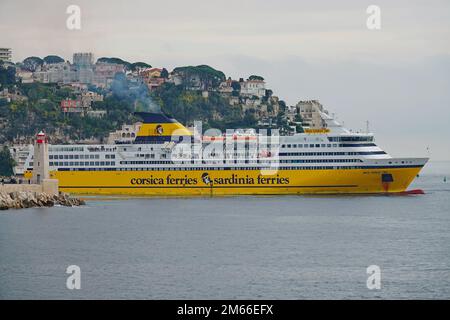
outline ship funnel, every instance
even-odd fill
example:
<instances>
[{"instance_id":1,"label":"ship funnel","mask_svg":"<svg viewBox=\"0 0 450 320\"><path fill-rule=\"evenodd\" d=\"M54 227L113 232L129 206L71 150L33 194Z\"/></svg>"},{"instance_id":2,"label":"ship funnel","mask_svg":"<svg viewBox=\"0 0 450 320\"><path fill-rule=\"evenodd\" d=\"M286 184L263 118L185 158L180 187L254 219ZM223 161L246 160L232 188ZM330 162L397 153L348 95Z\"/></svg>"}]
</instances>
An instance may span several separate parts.
<instances>
[{"instance_id":1,"label":"ship funnel","mask_svg":"<svg viewBox=\"0 0 450 320\"><path fill-rule=\"evenodd\" d=\"M170 141L177 141L182 139L182 137L188 136L192 136L192 133L184 126L176 120L162 113L135 112L135 114L143 119L143 123L139 131L135 140L135 143L150 143Z\"/></svg>"}]
</instances>

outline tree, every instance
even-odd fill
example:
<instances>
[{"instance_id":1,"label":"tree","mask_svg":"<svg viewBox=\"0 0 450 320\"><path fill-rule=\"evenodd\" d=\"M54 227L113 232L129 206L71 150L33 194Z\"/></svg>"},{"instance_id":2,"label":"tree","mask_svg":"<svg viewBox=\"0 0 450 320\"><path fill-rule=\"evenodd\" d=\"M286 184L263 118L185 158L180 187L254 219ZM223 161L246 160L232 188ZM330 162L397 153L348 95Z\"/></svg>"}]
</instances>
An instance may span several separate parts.
<instances>
[{"instance_id":1,"label":"tree","mask_svg":"<svg viewBox=\"0 0 450 320\"><path fill-rule=\"evenodd\" d=\"M9 150L7 146L3 146L2 150L0 152L0 176L12 176L13 174L13 167L15 166L15 162L12 158Z\"/></svg>"},{"instance_id":2,"label":"tree","mask_svg":"<svg viewBox=\"0 0 450 320\"><path fill-rule=\"evenodd\" d=\"M243 119L243 126L248 127L254 127L257 123L256 119L255 118L255 110L253 109L248 109L250 110L246 110L245 115Z\"/></svg>"},{"instance_id":3,"label":"tree","mask_svg":"<svg viewBox=\"0 0 450 320\"><path fill-rule=\"evenodd\" d=\"M130 70L131 63L123 60L119 58L115 57L102 57L98 59L97 62L101 62L115 64L119 64L125 66L126 69Z\"/></svg>"},{"instance_id":4,"label":"tree","mask_svg":"<svg viewBox=\"0 0 450 320\"><path fill-rule=\"evenodd\" d=\"M43 65L44 61L44 60L38 57L32 56L33 57L29 57L23 60L22 65L23 63L23 68L29 71L34 72L38 67Z\"/></svg>"},{"instance_id":5,"label":"tree","mask_svg":"<svg viewBox=\"0 0 450 320\"><path fill-rule=\"evenodd\" d=\"M58 56L54 55L49 55L45 57L44 56L43 62L45 62L47 64L51 64L64 62L65 60L62 58Z\"/></svg>"},{"instance_id":6,"label":"tree","mask_svg":"<svg viewBox=\"0 0 450 320\"><path fill-rule=\"evenodd\" d=\"M239 82L237 81L232 81L231 84L231 88L232 86L233 91L239 91L241 90L241 86Z\"/></svg>"},{"instance_id":7,"label":"tree","mask_svg":"<svg viewBox=\"0 0 450 320\"><path fill-rule=\"evenodd\" d=\"M167 79L169 76L169 74L166 68L163 68L161 72L160 77L163 78Z\"/></svg>"},{"instance_id":8,"label":"tree","mask_svg":"<svg viewBox=\"0 0 450 320\"><path fill-rule=\"evenodd\" d=\"M152 66L144 62L137 62L130 64L129 67L131 71L134 71L138 69L139 68L151 68Z\"/></svg>"},{"instance_id":9,"label":"tree","mask_svg":"<svg viewBox=\"0 0 450 320\"><path fill-rule=\"evenodd\" d=\"M5 68L2 66L0 66L0 85L5 86L11 85L15 83L16 82L15 73L15 68L14 68L10 66L6 68Z\"/></svg>"},{"instance_id":10,"label":"tree","mask_svg":"<svg viewBox=\"0 0 450 320\"><path fill-rule=\"evenodd\" d=\"M285 102L286 101L280 100L278 103L280 107L280 110L284 112L286 110L287 106Z\"/></svg>"},{"instance_id":11,"label":"tree","mask_svg":"<svg viewBox=\"0 0 450 320\"><path fill-rule=\"evenodd\" d=\"M193 80L198 78L200 82L201 90L206 90L218 87L221 82L225 81L226 78L224 73L211 67L207 65L201 65L197 66L192 66L178 67L173 70L174 73L181 75L183 83L186 89L194 85Z\"/></svg>"},{"instance_id":12,"label":"tree","mask_svg":"<svg viewBox=\"0 0 450 320\"><path fill-rule=\"evenodd\" d=\"M251 75L249 78L249 80L257 80L264 81L264 78L260 76L256 75Z\"/></svg>"}]
</instances>

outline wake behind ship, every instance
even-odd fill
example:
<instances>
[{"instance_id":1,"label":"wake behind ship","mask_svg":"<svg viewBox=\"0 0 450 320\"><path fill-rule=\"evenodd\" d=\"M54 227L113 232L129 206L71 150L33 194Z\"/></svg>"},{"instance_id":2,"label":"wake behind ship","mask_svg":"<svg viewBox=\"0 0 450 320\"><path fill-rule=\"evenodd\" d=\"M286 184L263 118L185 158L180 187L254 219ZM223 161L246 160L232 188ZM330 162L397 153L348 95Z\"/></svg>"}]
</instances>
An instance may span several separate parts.
<instances>
[{"instance_id":1,"label":"wake behind ship","mask_svg":"<svg viewBox=\"0 0 450 320\"><path fill-rule=\"evenodd\" d=\"M139 113L143 122L133 142L102 145L50 145L49 150L50 177L59 180L60 191L81 194L105 194L176 196L205 195L333 194L397 193L405 191L427 161L427 158L393 158L375 144L373 133L352 133L328 115L321 114L325 124L324 128L298 133L291 136L263 135L255 132L243 133L238 131L213 137L195 134L174 119L163 114L149 113ZM26 170L33 170L32 149L25 163Z\"/></svg>"}]
</instances>

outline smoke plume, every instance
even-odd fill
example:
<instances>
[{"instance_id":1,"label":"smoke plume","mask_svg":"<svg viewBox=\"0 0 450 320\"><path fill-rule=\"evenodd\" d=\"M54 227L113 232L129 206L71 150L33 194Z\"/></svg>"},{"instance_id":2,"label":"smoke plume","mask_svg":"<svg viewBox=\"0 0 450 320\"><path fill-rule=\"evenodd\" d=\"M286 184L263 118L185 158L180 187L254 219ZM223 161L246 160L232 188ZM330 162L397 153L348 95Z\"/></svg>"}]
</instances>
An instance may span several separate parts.
<instances>
[{"instance_id":1,"label":"smoke plume","mask_svg":"<svg viewBox=\"0 0 450 320\"><path fill-rule=\"evenodd\" d=\"M150 95L149 90L145 83L141 81L129 81L124 73L118 73L115 77L111 86L113 94L122 99L126 99L132 103L135 107L135 112L142 112L161 113L161 109L159 105L155 103Z\"/></svg>"}]
</instances>

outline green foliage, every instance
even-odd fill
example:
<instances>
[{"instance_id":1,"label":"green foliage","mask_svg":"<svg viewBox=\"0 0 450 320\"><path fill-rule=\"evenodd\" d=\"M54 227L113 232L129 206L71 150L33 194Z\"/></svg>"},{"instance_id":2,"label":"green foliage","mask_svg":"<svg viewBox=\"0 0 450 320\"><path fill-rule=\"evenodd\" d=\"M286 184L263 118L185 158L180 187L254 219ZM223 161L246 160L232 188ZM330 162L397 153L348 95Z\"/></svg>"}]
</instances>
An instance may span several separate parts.
<instances>
[{"instance_id":1,"label":"green foliage","mask_svg":"<svg viewBox=\"0 0 450 320\"><path fill-rule=\"evenodd\" d=\"M39 131L43 129L54 139L51 143L66 142L61 138L57 138L55 134L58 132L72 139L84 139L94 137L99 138L103 138L107 136L109 132L118 129L124 122L132 122L136 120L133 115L134 107L133 102L125 98L120 98L114 95L107 96L103 102L94 102L94 109L102 109L107 110L107 117L103 118L91 118L87 116L82 116L78 114L65 114L61 111L60 104L61 100L68 98L75 98L76 96L71 88L61 88L54 84L50 84L30 83L32 84L22 84L19 89L28 97L28 101L14 102L7 104L0 104L0 117L5 119L6 126L0 132L0 142L11 141L18 137L32 137Z\"/></svg>"},{"instance_id":2,"label":"green foliage","mask_svg":"<svg viewBox=\"0 0 450 320\"><path fill-rule=\"evenodd\" d=\"M110 95L103 100L94 103L94 109L102 109L107 111L107 115L103 118L92 118L87 116L83 116L79 114L68 114L63 117L63 122L66 127L64 129L64 133L69 135L73 139L78 140L76 139L98 138L102 141L110 132L119 128L122 124L134 122L138 120L133 116L134 106L128 99L121 99L114 95Z\"/></svg>"},{"instance_id":3,"label":"green foliage","mask_svg":"<svg viewBox=\"0 0 450 320\"><path fill-rule=\"evenodd\" d=\"M195 120L202 121L203 125L203 129L214 128L222 130L233 128L251 127L256 124L254 113L250 112L243 114L240 107L234 107L230 106L227 100L215 92L210 92L207 99L203 98L200 92L184 90L183 86L166 83L153 93L153 100L161 105L162 111L173 116L179 121L186 124L191 125Z\"/></svg>"},{"instance_id":4,"label":"green foliage","mask_svg":"<svg viewBox=\"0 0 450 320\"><path fill-rule=\"evenodd\" d=\"M280 110L284 112L286 110L287 106L285 102L286 101L280 100L278 103L280 107Z\"/></svg>"},{"instance_id":5,"label":"green foliage","mask_svg":"<svg viewBox=\"0 0 450 320\"><path fill-rule=\"evenodd\" d=\"M58 56L54 55L49 55L45 57L44 56L43 62L47 63L45 64L49 64L58 63L64 62L66 61L62 58Z\"/></svg>"},{"instance_id":6,"label":"green foliage","mask_svg":"<svg viewBox=\"0 0 450 320\"><path fill-rule=\"evenodd\" d=\"M13 174L13 167L15 166L15 162L12 158L9 149L5 146L4 145L0 151L0 176L12 176Z\"/></svg>"},{"instance_id":7,"label":"green foliage","mask_svg":"<svg viewBox=\"0 0 450 320\"><path fill-rule=\"evenodd\" d=\"M60 88L60 87L54 84L30 83L28 84L22 84L20 87L24 94L33 103L39 100L46 99L50 100L58 105L62 99L70 98L74 99L76 96L72 89L68 87L64 87Z\"/></svg>"},{"instance_id":8,"label":"green foliage","mask_svg":"<svg viewBox=\"0 0 450 320\"><path fill-rule=\"evenodd\" d=\"M119 58L115 57L102 57L98 59L97 62L101 62L115 64L119 64L123 65L128 69L130 69L131 63L127 61L125 61Z\"/></svg>"},{"instance_id":9,"label":"green foliage","mask_svg":"<svg viewBox=\"0 0 450 320\"><path fill-rule=\"evenodd\" d=\"M166 68L163 68L161 72L161 78L163 78L167 79L169 77L169 73Z\"/></svg>"},{"instance_id":10,"label":"green foliage","mask_svg":"<svg viewBox=\"0 0 450 320\"><path fill-rule=\"evenodd\" d=\"M0 67L0 85L2 86L9 87L14 84L15 84L16 80L15 73L15 68L11 67L10 66L6 68L2 65Z\"/></svg>"},{"instance_id":11,"label":"green foliage","mask_svg":"<svg viewBox=\"0 0 450 320\"><path fill-rule=\"evenodd\" d=\"M138 68L151 68L152 66L144 62L136 62L131 64L130 63L129 67L131 71L134 71Z\"/></svg>"},{"instance_id":12,"label":"green foliage","mask_svg":"<svg viewBox=\"0 0 450 320\"><path fill-rule=\"evenodd\" d=\"M251 75L249 78L249 80L257 80L264 81L264 78L260 76L256 75Z\"/></svg>"},{"instance_id":13,"label":"green foliage","mask_svg":"<svg viewBox=\"0 0 450 320\"><path fill-rule=\"evenodd\" d=\"M198 77L200 81L202 91L211 88L217 88L221 82L225 80L226 78L224 73L209 66L205 65L200 65L198 66L192 66L178 67L173 70L174 73L182 76L183 83L185 84L185 88L189 87L193 85L192 81L193 77Z\"/></svg>"},{"instance_id":14,"label":"green foliage","mask_svg":"<svg viewBox=\"0 0 450 320\"><path fill-rule=\"evenodd\" d=\"M239 82L237 81L233 81L231 82L231 86L233 90L234 91L240 92L239 91L241 90L241 86Z\"/></svg>"},{"instance_id":15,"label":"green foliage","mask_svg":"<svg viewBox=\"0 0 450 320\"><path fill-rule=\"evenodd\" d=\"M30 71L35 72L38 67L43 65L44 62L43 59L42 59L38 57L33 56L25 58L22 63L22 67L27 70Z\"/></svg>"},{"instance_id":16,"label":"green foliage","mask_svg":"<svg viewBox=\"0 0 450 320\"><path fill-rule=\"evenodd\" d=\"M102 89L91 86L88 89L104 95L104 101L93 102L92 106L93 110L107 110L107 115L103 118L92 118L79 114L63 113L60 107L61 100L68 98L75 99L77 95L73 88L50 84L35 83L25 84L15 84L15 78L11 71L0 67L0 80L2 84L17 85L18 90L29 100L8 103L4 100L0 101L0 117L6 125L0 131L0 143L24 137L31 137L44 128L51 138L51 143L66 143L83 139L94 138L102 140L112 131L117 129L125 123L131 123L140 120L133 115L135 108L148 108L154 103L161 107L162 111L173 116L179 121L187 125L192 125L195 120L202 121L204 130L212 127L222 130L237 128L256 127L257 123L256 112L253 108L243 113L242 106L229 106L229 100L214 90L226 79L224 73L207 65L176 67L173 72L183 79L183 85L177 85L167 82L151 93L151 99L144 84L145 90L128 81L125 74L117 74L110 89ZM143 62L130 63L119 58L108 58L104 57L97 60L101 62L123 64L128 70L151 66ZM275 122L281 128L288 130L285 114L286 105L283 101L279 101L280 111ZM43 60L37 57L30 57L23 62L31 69L43 64ZM240 83L234 80L231 84L233 89L232 95L238 98L240 90ZM57 56L46 56L45 61L60 61ZM162 78L168 78L169 72L164 68L161 73ZM269 112L273 112L273 106L267 102L267 108ZM271 96L272 92L267 89L265 101ZM201 90L208 90L208 97L202 96ZM264 79L253 75L249 79ZM198 92L191 89L198 86Z\"/></svg>"},{"instance_id":17,"label":"green foliage","mask_svg":"<svg viewBox=\"0 0 450 320\"><path fill-rule=\"evenodd\" d=\"M139 62L131 63L120 58L114 57L102 57L97 60L97 62L116 64L124 65L127 70L134 71L138 69L136 68L149 68L153 67L151 65L144 62Z\"/></svg>"}]
</instances>

